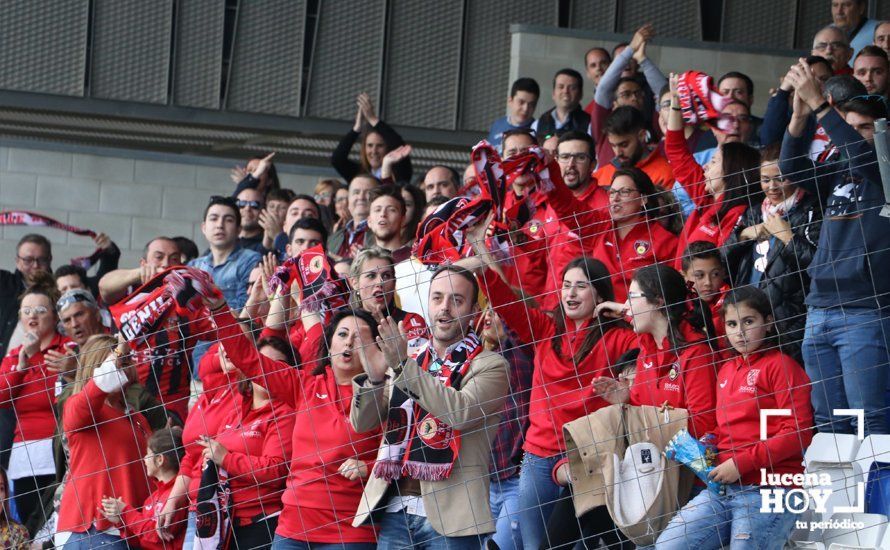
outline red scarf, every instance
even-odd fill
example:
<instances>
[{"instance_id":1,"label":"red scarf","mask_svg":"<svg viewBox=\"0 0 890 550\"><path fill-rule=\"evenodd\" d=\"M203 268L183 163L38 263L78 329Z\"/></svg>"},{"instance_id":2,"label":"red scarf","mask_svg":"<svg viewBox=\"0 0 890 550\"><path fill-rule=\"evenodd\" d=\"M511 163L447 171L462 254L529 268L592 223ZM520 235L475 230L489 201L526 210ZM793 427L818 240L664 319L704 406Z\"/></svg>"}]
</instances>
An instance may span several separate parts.
<instances>
[{"instance_id":1,"label":"red scarf","mask_svg":"<svg viewBox=\"0 0 890 550\"><path fill-rule=\"evenodd\" d=\"M306 311L323 313L339 309L348 304L349 290L344 280L337 276L321 244L304 251L296 257L289 259L276 269L269 282L272 295L281 295L289 291L293 284L297 284L300 292L301 310Z\"/></svg>"},{"instance_id":2,"label":"red scarf","mask_svg":"<svg viewBox=\"0 0 890 550\"><path fill-rule=\"evenodd\" d=\"M721 127L720 117L722 109L734 100L722 96L714 85L713 79L707 74L696 71L686 71L680 75L678 83L678 95L684 121L688 124L694 126L704 123L724 131L727 127Z\"/></svg>"},{"instance_id":3,"label":"red scarf","mask_svg":"<svg viewBox=\"0 0 890 550\"><path fill-rule=\"evenodd\" d=\"M91 230L76 227L56 220L44 215L27 211L5 211L0 213L0 225L6 225L38 227L49 227L69 232L77 235L86 236L93 238L98 234ZM102 249L97 249L89 256L72 258L70 263L81 267L86 270L97 262L102 253Z\"/></svg>"}]
</instances>

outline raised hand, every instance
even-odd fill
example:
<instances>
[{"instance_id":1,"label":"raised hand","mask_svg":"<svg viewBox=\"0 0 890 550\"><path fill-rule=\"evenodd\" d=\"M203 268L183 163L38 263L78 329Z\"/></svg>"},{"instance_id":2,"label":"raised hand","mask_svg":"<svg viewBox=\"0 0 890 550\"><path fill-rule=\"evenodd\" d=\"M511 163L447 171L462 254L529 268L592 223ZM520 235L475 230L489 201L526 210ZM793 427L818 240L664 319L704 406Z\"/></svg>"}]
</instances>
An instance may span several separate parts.
<instances>
[{"instance_id":1,"label":"raised hand","mask_svg":"<svg viewBox=\"0 0 890 550\"><path fill-rule=\"evenodd\" d=\"M97 245L97 248L104 250L110 247L112 242L109 236L101 232L96 235L93 238L94 243Z\"/></svg>"},{"instance_id":2,"label":"raised hand","mask_svg":"<svg viewBox=\"0 0 890 550\"><path fill-rule=\"evenodd\" d=\"M795 89L797 95L811 108L817 108L823 101L819 85L810 68L802 57L797 65L792 66L787 76L789 81Z\"/></svg>"},{"instance_id":3,"label":"raised hand","mask_svg":"<svg viewBox=\"0 0 890 550\"><path fill-rule=\"evenodd\" d=\"M633 36L629 46L635 53L645 46L645 43L655 36L655 31L654 27L651 23L647 23L638 29Z\"/></svg>"},{"instance_id":4,"label":"raised hand","mask_svg":"<svg viewBox=\"0 0 890 550\"><path fill-rule=\"evenodd\" d=\"M230 173L230 177L231 181L237 185L239 183L246 177L248 173L245 166L237 165L231 169Z\"/></svg>"},{"instance_id":5,"label":"raised hand","mask_svg":"<svg viewBox=\"0 0 890 550\"><path fill-rule=\"evenodd\" d=\"M74 351L70 349L66 349L64 353L50 349L45 352L44 357L46 361L46 367L48 371L63 375L76 371L77 366L77 360Z\"/></svg>"},{"instance_id":6,"label":"raised hand","mask_svg":"<svg viewBox=\"0 0 890 550\"><path fill-rule=\"evenodd\" d=\"M268 155L260 160L256 165L254 169L251 173L252 176L257 179L260 180L264 174L268 171L272 164L272 160L276 153L274 152Z\"/></svg>"},{"instance_id":7,"label":"raised hand","mask_svg":"<svg viewBox=\"0 0 890 550\"><path fill-rule=\"evenodd\" d=\"M362 115L367 122L373 127L380 121L376 114L374 106L368 93L362 92L357 96L357 104Z\"/></svg>"},{"instance_id":8,"label":"raised hand","mask_svg":"<svg viewBox=\"0 0 890 550\"><path fill-rule=\"evenodd\" d=\"M608 301L604 301L597 305L594 311L594 315L597 316L602 315L609 318L618 319L624 318L627 313L628 309L626 305L620 303Z\"/></svg>"}]
</instances>

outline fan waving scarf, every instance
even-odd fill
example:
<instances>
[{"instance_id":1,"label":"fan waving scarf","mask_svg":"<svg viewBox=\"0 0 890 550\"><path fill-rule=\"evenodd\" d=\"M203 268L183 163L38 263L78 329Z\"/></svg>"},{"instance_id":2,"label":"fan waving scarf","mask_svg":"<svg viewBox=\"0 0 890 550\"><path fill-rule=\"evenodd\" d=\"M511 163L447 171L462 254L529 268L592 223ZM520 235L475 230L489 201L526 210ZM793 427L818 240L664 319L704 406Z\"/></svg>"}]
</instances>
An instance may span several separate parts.
<instances>
[{"instance_id":1,"label":"fan waving scarf","mask_svg":"<svg viewBox=\"0 0 890 550\"><path fill-rule=\"evenodd\" d=\"M715 86L712 78L707 74L696 71L686 71L680 75L677 90L683 118L688 125L695 125L706 123L721 130L729 129L721 124L720 117L722 109L728 104L733 102L732 98L722 96Z\"/></svg>"},{"instance_id":2,"label":"fan waving scarf","mask_svg":"<svg viewBox=\"0 0 890 550\"><path fill-rule=\"evenodd\" d=\"M20 225L34 227L49 227L69 232L81 236L94 237L98 234L91 230L81 228L64 223L44 215L27 211L5 211L0 213L0 225ZM71 259L70 263L87 270L97 262L102 253L102 249L97 249L89 256L79 257Z\"/></svg>"},{"instance_id":3,"label":"fan waving scarf","mask_svg":"<svg viewBox=\"0 0 890 550\"><path fill-rule=\"evenodd\" d=\"M270 288L273 295L282 295L290 290L293 284L297 284L300 292L301 310L322 313L339 309L347 305L348 301L349 291L345 281L337 276L321 244L304 251L295 258L290 258L277 268L270 280Z\"/></svg>"},{"instance_id":4,"label":"fan waving scarf","mask_svg":"<svg viewBox=\"0 0 890 550\"><path fill-rule=\"evenodd\" d=\"M112 317L126 340L131 343L141 344L161 327L162 323L175 308L176 303L169 289L165 283L166 276L176 270L184 271L183 266L170 268L158 274L124 298L109 307Z\"/></svg>"}]
</instances>

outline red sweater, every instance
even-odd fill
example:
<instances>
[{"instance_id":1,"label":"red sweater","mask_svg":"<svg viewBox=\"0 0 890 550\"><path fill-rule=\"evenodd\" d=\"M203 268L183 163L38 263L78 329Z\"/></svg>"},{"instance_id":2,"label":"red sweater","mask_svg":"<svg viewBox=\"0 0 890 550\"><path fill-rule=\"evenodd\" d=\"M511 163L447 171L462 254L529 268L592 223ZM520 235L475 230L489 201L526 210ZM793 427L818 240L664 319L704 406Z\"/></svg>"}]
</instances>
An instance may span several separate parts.
<instances>
[{"instance_id":1,"label":"red sweater","mask_svg":"<svg viewBox=\"0 0 890 550\"><path fill-rule=\"evenodd\" d=\"M754 353L746 358L738 356L724 364L717 377L717 436L721 462L733 458L742 477L741 483L747 485L760 485L762 467L769 473L802 473L803 453L812 440L814 422L810 399L810 381L802 367L790 357L777 350ZM791 416L768 417L766 440L760 440L760 413L761 409L791 409Z\"/></svg>"},{"instance_id":2,"label":"red sweater","mask_svg":"<svg viewBox=\"0 0 890 550\"><path fill-rule=\"evenodd\" d=\"M482 276L481 285L496 311L516 333L520 340L535 345L534 369L530 399L529 422L524 449L542 457L550 457L566 451L562 429L563 424L594 412L609 403L594 394L591 382L595 377L604 376L615 377L611 367L627 350L636 346L636 337L631 329L618 327L607 330L583 359L576 364L572 358L586 336L588 323L577 325L568 319L565 333L561 336L562 354L557 353L552 344L556 334L556 324L550 316L537 309L529 309L517 299L510 289L494 272L488 270Z\"/></svg>"},{"instance_id":3,"label":"red sweater","mask_svg":"<svg viewBox=\"0 0 890 550\"><path fill-rule=\"evenodd\" d=\"M223 458L222 467L228 473L232 497L234 521L239 525L247 525L281 510L281 498L285 485L291 453L291 445L294 423L294 411L285 403L274 399L259 409L252 409L252 397L244 396L240 407L236 407L225 419L221 428L215 439L230 452Z\"/></svg>"},{"instance_id":4,"label":"red sweater","mask_svg":"<svg viewBox=\"0 0 890 550\"><path fill-rule=\"evenodd\" d=\"M122 521L121 529L122 535L130 546L144 550L169 550L182 547L186 528L186 513L184 509L177 510L170 528L175 540L168 542L162 541L158 536L156 527L159 515L173 487L174 480L164 483L158 482L156 490L144 501L142 508L138 510L128 504L121 515Z\"/></svg>"},{"instance_id":5,"label":"red sweater","mask_svg":"<svg viewBox=\"0 0 890 550\"><path fill-rule=\"evenodd\" d=\"M62 426L67 436L70 451L68 479L59 509L57 531L85 532L94 524L99 531L115 527L99 511L101 500L105 496L122 499L129 504L144 502L153 483L146 478L142 462L151 430L145 418L138 412L127 414L106 404L107 395L90 380L81 392L73 395L66 401L62 415Z\"/></svg>"},{"instance_id":6,"label":"red sweater","mask_svg":"<svg viewBox=\"0 0 890 550\"><path fill-rule=\"evenodd\" d=\"M704 172L691 153L683 132L668 130L665 140L665 151L677 180L688 194L696 207L687 220L681 233L676 254L676 269L681 270L681 258L688 244L697 241L708 241L718 247L722 246L747 210L747 205L738 205L731 208L721 216L717 216L723 201L715 200L706 190Z\"/></svg>"},{"instance_id":7,"label":"red sweater","mask_svg":"<svg viewBox=\"0 0 890 550\"><path fill-rule=\"evenodd\" d=\"M363 492L363 480L348 481L337 470L346 459L355 458L366 461L370 472L380 441L381 431L364 434L355 433L348 421L352 396L351 384L338 385L329 367L319 375L262 356L240 329L230 312L222 311L214 314L213 318L218 327L218 336L235 365L248 376L267 388L272 398L286 403L296 411L293 432L293 454L283 499L283 508L276 533L287 538L318 543L376 542L375 532L372 526L352 527L351 523Z\"/></svg>"},{"instance_id":8,"label":"red sweater","mask_svg":"<svg viewBox=\"0 0 890 550\"><path fill-rule=\"evenodd\" d=\"M554 189L550 194L550 202L552 207L574 233L579 235L588 245L587 253L605 264L612 277L615 301L624 302L627 297L627 289L634 274L637 269L654 263L673 260L677 245L677 237L656 221L650 222L645 216L621 239L607 209L585 209L585 205L576 199L562 181L554 180Z\"/></svg>"},{"instance_id":9,"label":"red sweater","mask_svg":"<svg viewBox=\"0 0 890 550\"><path fill-rule=\"evenodd\" d=\"M651 334L640 334L640 354L637 360L636 374L630 390L630 404L635 405L660 406L666 402L672 407L687 409L691 421L690 432L697 438L715 431L716 422L715 415L715 382L719 359L704 340L704 335L694 330L689 324L684 322L681 326L682 336L687 342L679 352L671 347L670 338L665 338L659 350Z\"/></svg>"},{"instance_id":10,"label":"red sweater","mask_svg":"<svg viewBox=\"0 0 890 550\"><path fill-rule=\"evenodd\" d=\"M56 374L46 370L44 362L44 353L49 350L64 352L64 344L70 340L62 335L56 334L48 346L28 359L29 367L23 370L16 370L21 346L10 351L0 364L0 408L15 408L16 422L14 442L32 441L50 438L55 434L56 422L54 411Z\"/></svg>"}]
</instances>

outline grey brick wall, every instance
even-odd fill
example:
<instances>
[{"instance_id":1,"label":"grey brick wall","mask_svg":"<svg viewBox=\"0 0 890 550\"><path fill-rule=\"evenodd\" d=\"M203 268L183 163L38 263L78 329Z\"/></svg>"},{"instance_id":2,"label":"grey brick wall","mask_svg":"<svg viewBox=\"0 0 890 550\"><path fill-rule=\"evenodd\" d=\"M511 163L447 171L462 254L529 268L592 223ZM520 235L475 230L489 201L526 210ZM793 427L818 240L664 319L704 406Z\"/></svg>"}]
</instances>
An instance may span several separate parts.
<instances>
[{"instance_id":1,"label":"grey brick wall","mask_svg":"<svg viewBox=\"0 0 890 550\"><path fill-rule=\"evenodd\" d=\"M39 212L70 224L108 233L122 251L121 267L136 267L143 245L155 235L183 235L193 239L203 248L207 246L200 230L201 215L209 197L215 194L229 194L234 187L229 178L229 168L236 160L178 157L174 160L145 160L141 154L128 157L125 153L91 154L36 148L0 146L0 210L21 209ZM16 227L1 227L0 232L0 269L14 269L15 245L24 234L34 232L46 235L53 244L54 268L67 262L70 258L89 254L94 248L90 239L53 229ZM310 193L318 178L317 169L298 174L300 168L286 167L295 171L289 172L278 166L282 185L301 193Z\"/></svg>"}]
</instances>

